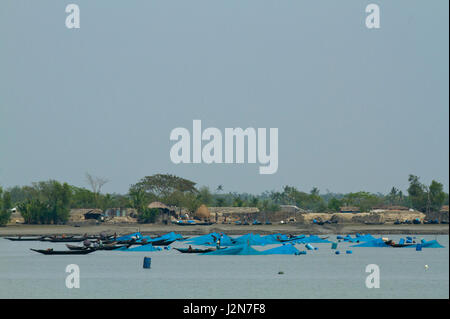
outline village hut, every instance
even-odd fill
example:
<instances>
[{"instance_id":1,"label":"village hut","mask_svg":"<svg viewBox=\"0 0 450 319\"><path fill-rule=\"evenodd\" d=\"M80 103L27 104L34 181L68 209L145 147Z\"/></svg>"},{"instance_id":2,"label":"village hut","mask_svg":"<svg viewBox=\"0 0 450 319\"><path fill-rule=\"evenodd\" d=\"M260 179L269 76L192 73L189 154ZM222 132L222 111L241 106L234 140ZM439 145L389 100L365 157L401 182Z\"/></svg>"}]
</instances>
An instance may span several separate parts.
<instances>
[{"instance_id":1,"label":"village hut","mask_svg":"<svg viewBox=\"0 0 450 319\"><path fill-rule=\"evenodd\" d=\"M161 202L155 201L151 203L147 206L147 207L151 209L158 209L160 213L159 215L161 215L157 219L157 221L165 223L169 223L167 222L172 219L170 218L176 216L176 208L171 207Z\"/></svg>"}]
</instances>

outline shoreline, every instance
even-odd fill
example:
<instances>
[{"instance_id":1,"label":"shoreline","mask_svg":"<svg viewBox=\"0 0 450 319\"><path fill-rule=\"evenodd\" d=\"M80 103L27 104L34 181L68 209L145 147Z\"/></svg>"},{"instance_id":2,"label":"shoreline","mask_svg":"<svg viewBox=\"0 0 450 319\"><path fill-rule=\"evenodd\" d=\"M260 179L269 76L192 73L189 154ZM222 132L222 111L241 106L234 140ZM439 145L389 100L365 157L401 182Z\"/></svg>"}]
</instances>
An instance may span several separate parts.
<instances>
[{"instance_id":1,"label":"shoreline","mask_svg":"<svg viewBox=\"0 0 450 319\"><path fill-rule=\"evenodd\" d=\"M429 235L449 235L449 225L445 224L432 224L426 225L420 224L398 225L390 224L376 225L354 224L327 225L295 224L253 225L242 225L218 224L199 226L186 226L151 224L113 224L85 225L78 227L67 225L22 225L9 225L5 227L0 227L0 237L55 235L65 234L70 235L98 234L102 232L121 235L138 231L145 235L161 235L172 231L184 235L202 235L214 232L222 232L228 235L240 235L248 233L255 233L263 235L274 234L279 233L297 235L309 235L313 234L318 235L344 235L348 234L353 235L357 233L364 234L394 234Z\"/></svg>"}]
</instances>

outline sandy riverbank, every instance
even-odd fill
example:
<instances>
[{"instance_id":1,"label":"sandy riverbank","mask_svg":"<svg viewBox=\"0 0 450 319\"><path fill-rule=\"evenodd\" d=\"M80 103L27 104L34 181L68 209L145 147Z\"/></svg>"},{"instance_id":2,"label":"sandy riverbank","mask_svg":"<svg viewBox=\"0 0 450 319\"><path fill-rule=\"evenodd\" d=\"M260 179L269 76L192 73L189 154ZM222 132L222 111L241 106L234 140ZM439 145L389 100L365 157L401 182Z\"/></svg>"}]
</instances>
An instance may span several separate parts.
<instances>
[{"instance_id":1,"label":"sandy riverbank","mask_svg":"<svg viewBox=\"0 0 450 319\"><path fill-rule=\"evenodd\" d=\"M206 226L187 226L167 225L145 224L116 224L114 225L104 224L98 225L85 225L80 227L76 227L68 225L12 225L4 227L0 227L0 236L19 236L47 235L68 234L73 235L96 234L103 232L110 234L124 234L139 231L144 234L152 235L168 233L172 231L186 235L200 235L212 232L223 232L229 235L235 235L248 233L269 234L279 233L290 234L319 234L323 235L330 234L352 234L359 233L363 234L367 233L376 234L442 234L446 235L449 234L449 225L442 224L418 225L399 225L387 224L379 225L347 224L327 225L321 226L308 224L266 225L236 225L218 224Z\"/></svg>"}]
</instances>

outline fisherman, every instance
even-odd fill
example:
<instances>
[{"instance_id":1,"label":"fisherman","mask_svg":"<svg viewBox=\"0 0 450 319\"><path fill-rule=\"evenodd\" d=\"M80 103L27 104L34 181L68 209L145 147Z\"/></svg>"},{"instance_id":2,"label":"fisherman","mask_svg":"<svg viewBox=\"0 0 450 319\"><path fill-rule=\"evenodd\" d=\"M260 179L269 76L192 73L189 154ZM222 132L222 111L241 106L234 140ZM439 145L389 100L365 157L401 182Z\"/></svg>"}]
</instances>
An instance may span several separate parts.
<instances>
[{"instance_id":1,"label":"fisherman","mask_svg":"<svg viewBox=\"0 0 450 319\"><path fill-rule=\"evenodd\" d=\"M220 242L221 244L220 237L217 241L216 245L216 249L220 249Z\"/></svg>"},{"instance_id":2,"label":"fisherman","mask_svg":"<svg viewBox=\"0 0 450 319\"><path fill-rule=\"evenodd\" d=\"M85 247L89 247L91 244L91 242L87 239L86 238L83 242L83 244Z\"/></svg>"}]
</instances>

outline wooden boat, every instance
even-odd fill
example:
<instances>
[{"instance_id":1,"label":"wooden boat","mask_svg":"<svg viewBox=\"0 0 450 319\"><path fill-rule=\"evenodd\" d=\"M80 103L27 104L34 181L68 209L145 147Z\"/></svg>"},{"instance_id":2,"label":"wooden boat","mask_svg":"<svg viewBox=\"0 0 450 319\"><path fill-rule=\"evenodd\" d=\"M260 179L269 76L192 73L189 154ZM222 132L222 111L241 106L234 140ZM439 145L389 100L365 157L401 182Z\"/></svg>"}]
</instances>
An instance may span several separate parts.
<instances>
[{"instance_id":1,"label":"wooden boat","mask_svg":"<svg viewBox=\"0 0 450 319\"><path fill-rule=\"evenodd\" d=\"M93 250L112 250L124 247L128 247L132 245L110 245L112 244L103 245L99 247L94 247L78 246L67 244L66 243L66 247L70 250L76 251Z\"/></svg>"},{"instance_id":2,"label":"wooden boat","mask_svg":"<svg viewBox=\"0 0 450 319\"><path fill-rule=\"evenodd\" d=\"M152 246L167 246L176 241L177 240L167 240L163 239L165 240L152 241L144 243L142 243L143 245L148 244L152 244Z\"/></svg>"},{"instance_id":3,"label":"wooden boat","mask_svg":"<svg viewBox=\"0 0 450 319\"><path fill-rule=\"evenodd\" d=\"M191 249L187 248L173 248L175 249L182 253L204 253L213 251L217 250L214 248L208 248L204 249L194 248Z\"/></svg>"},{"instance_id":4,"label":"wooden boat","mask_svg":"<svg viewBox=\"0 0 450 319\"><path fill-rule=\"evenodd\" d=\"M415 245L417 244L413 243L406 243L402 244L396 243L391 240L387 240L389 241L385 241L386 244L390 246L395 248L404 247Z\"/></svg>"},{"instance_id":5,"label":"wooden boat","mask_svg":"<svg viewBox=\"0 0 450 319\"><path fill-rule=\"evenodd\" d=\"M66 243L66 247L70 250L85 250L89 249L89 247L83 246L78 246L67 244Z\"/></svg>"},{"instance_id":6,"label":"wooden boat","mask_svg":"<svg viewBox=\"0 0 450 319\"><path fill-rule=\"evenodd\" d=\"M74 238L73 236L71 237L60 238L56 238L54 237L41 239L41 241L54 242L54 243L61 242L80 242L85 240L85 238Z\"/></svg>"},{"instance_id":7,"label":"wooden boat","mask_svg":"<svg viewBox=\"0 0 450 319\"><path fill-rule=\"evenodd\" d=\"M83 255L88 254L95 251L96 250L91 249L81 250L76 250L60 251L56 251L52 249L33 249L31 248L30 250L46 255Z\"/></svg>"},{"instance_id":8,"label":"wooden boat","mask_svg":"<svg viewBox=\"0 0 450 319\"><path fill-rule=\"evenodd\" d=\"M201 225L201 224L194 222L188 223L190 222L173 222L171 223L176 225L183 226L194 226ZM202 225L204 225L203 223Z\"/></svg>"},{"instance_id":9,"label":"wooden boat","mask_svg":"<svg viewBox=\"0 0 450 319\"><path fill-rule=\"evenodd\" d=\"M5 239L7 239L11 241L39 241L43 239L44 238L46 238L42 236L40 237L27 237L23 238L20 236L18 237L5 237Z\"/></svg>"}]
</instances>

